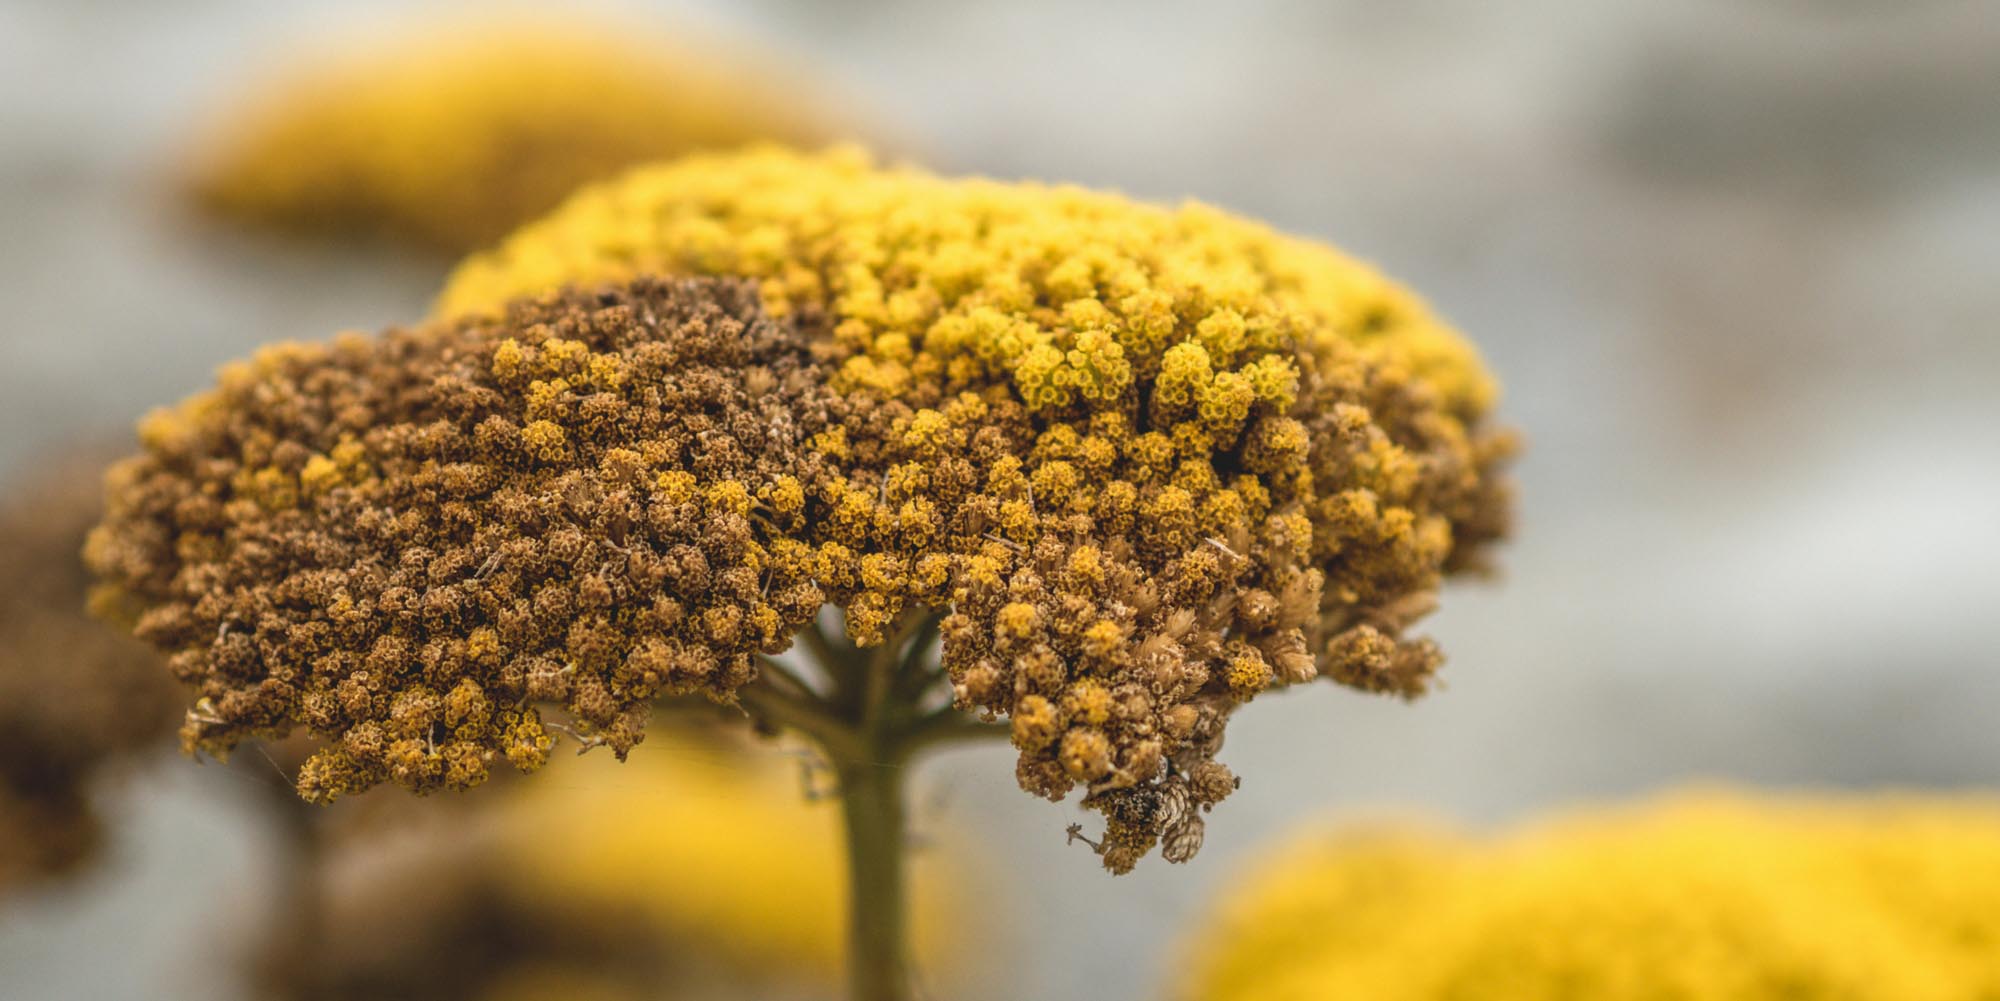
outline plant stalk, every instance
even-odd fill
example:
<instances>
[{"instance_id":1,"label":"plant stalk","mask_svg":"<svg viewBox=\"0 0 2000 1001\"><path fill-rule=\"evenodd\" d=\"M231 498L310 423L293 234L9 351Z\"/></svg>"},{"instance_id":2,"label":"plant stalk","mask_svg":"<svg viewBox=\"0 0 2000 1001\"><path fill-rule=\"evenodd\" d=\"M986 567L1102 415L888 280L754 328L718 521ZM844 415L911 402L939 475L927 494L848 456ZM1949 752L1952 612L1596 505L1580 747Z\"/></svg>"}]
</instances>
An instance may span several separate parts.
<instances>
[{"instance_id":1,"label":"plant stalk","mask_svg":"<svg viewBox=\"0 0 2000 1001\"><path fill-rule=\"evenodd\" d=\"M841 799L846 831L849 884L849 980L851 1001L908 1001L912 994L907 927L906 847L902 764L858 762L840 768Z\"/></svg>"},{"instance_id":2,"label":"plant stalk","mask_svg":"<svg viewBox=\"0 0 2000 1001\"><path fill-rule=\"evenodd\" d=\"M839 778L848 867L849 1001L911 1001L913 988L908 929L906 766L919 752L947 742L1006 735L1005 726L979 722L949 710L913 711L916 697L943 679L930 653L935 617L906 613L885 643L866 650L834 642L814 627L804 631L801 645L834 683L834 690L822 696L773 663L774 684L749 686L742 693L745 708L769 724L786 727L815 742Z\"/></svg>"}]
</instances>

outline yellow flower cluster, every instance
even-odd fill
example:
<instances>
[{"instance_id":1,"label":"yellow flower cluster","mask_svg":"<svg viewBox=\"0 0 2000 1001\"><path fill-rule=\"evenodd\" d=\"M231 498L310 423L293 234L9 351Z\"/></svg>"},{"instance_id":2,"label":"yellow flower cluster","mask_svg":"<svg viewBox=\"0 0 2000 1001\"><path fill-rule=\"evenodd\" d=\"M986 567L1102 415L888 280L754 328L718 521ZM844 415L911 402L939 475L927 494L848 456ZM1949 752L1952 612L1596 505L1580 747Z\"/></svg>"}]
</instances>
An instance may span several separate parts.
<instances>
[{"instance_id":1,"label":"yellow flower cluster","mask_svg":"<svg viewBox=\"0 0 2000 1001\"><path fill-rule=\"evenodd\" d=\"M816 582L843 611L854 642L873 647L911 607L942 614L943 659L960 708L1011 718L1023 788L1057 800L1078 786L1110 822L1096 850L1119 872L1159 843L1170 862L1189 859L1201 843L1202 815L1237 784L1213 757L1232 707L1264 690L1324 676L1363 690L1420 695L1441 658L1429 643L1398 635L1429 608L1443 574L1468 567L1505 528L1507 436L1484 423L1495 389L1472 347L1401 288L1340 253L1195 204L1172 211L1078 188L940 178L912 168L879 169L857 150L808 155L769 148L650 167L581 193L554 214L461 266L439 301L440 318L470 323L521 297L664 274L757 278L766 310L808 338L850 410L844 424L809 439L832 475L813 484L806 534L770 548L774 565Z\"/></svg>"},{"instance_id":2,"label":"yellow flower cluster","mask_svg":"<svg viewBox=\"0 0 2000 1001\"><path fill-rule=\"evenodd\" d=\"M552 746L541 709L561 704L585 735L622 755L640 741L655 697L699 693L729 703L829 604L858 648L937 635L942 669L894 696L905 723L947 685L956 709L1010 724L1021 787L1054 800L1080 788L1107 826L1092 846L1119 872L1155 848L1177 863L1199 850L1207 812L1238 785L1216 756L1233 709L1262 692L1323 677L1366 691L1421 695L1442 656L1403 631L1430 608L1444 575L1471 567L1506 527L1508 436L1485 423L1492 387L1472 348L1378 274L1333 252L1200 207L1169 211L1075 189L945 180L911 170L875 170L857 153L809 156L766 150L644 171L590 193L459 273L433 325L319 348L273 348L144 430L147 450L113 477L110 516L89 550L107 599L202 695L183 737L213 752L302 725L331 743L301 771L300 792L323 801L389 780L416 791L477 786L497 762L539 768Z\"/></svg>"},{"instance_id":3,"label":"yellow flower cluster","mask_svg":"<svg viewBox=\"0 0 2000 1001\"><path fill-rule=\"evenodd\" d=\"M1400 1001L1589 999L1593 1001L1822 1001L1896 998L1900 1001L1980 1001L2000 996L2000 802L1968 799L1795 800L1687 793L1639 808L1574 815L1483 844L1432 832L1314 833L1269 858L1191 943L1198 955L1180 996L1189 1001Z\"/></svg>"},{"instance_id":4,"label":"yellow flower cluster","mask_svg":"<svg viewBox=\"0 0 2000 1001\"><path fill-rule=\"evenodd\" d=\"M760 140L815 144L832 138L829 117L769 68L730 60L664 39L643 41L568 23L505 23L480 27L453 23L396 44L360 52L299 72L235 111L201 153L192 181L195 196L213 211L252 223L306 234L386 236L455 254L484 245L546 210L579 186L644 161L702 149L728 148Z\"/></svg>"},{"instance_id":5,"label":"yellow flower cluster","mask_svg":"<svg viewBox=\"0 0 2000 1001\"><path fill-rule=\"evenodd\" d=\"M1403 370L1433 388L1461 421L1475 418L1491 404L1495 389L1472 347L1411 295L1372 269L1321 244L1293 238L1197 203L1169 210L1082 188L943 178L912 168L883 169L853 148L812 155L766 147L739 153L703 155L642 169L577 194L556 212L461 266L440 299L440 314L493 310L510 299L570 284L596 285L646 274L702 274L758 278L775 315L807 314L847 350L847 382L905 396L928 386L946 396L1004 374L1032 410L1114 402L1141 378L1162 377L1162 407L1195 412L1218 431L1240 420L1253 399L1285 406L1293 377L1273 354L1299 343L1340 357L1339 345L1358 346L1362 360Z\"/></svg>"}]
</instances>

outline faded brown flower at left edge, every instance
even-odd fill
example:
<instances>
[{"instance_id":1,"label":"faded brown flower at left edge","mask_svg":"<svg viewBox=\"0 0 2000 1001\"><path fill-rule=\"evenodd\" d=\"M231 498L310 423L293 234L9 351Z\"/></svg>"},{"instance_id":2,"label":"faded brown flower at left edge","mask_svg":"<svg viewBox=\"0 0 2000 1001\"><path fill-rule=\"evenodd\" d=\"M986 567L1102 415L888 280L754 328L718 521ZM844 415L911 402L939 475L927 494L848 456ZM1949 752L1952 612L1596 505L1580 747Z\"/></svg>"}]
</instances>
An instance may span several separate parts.
<instances>
[{"instance_id":1,"label":"faded brown flower at left edge","mask_svg":"<svg viewBox=\"0 0 2000 1001\"><path fill-rule=\"evenodd\" d=\"M162 746L180 712L181 700L148 648L90 618L84 607L90 581L79 554L86 534L97 517L101 489L97 466L69 459L35 471L0 502L0 644L0 892L74 870L91 860L103 843L102 823L90 799L102 774Z\"/></svg>"},{"instance_id":2,"label":"faded brown flower at left edge","mask_svg":"<svg viewBox=\"0 0 2000 1001\"><path fill-rule=\"evenodd\" d=\"M98 604L169 655L172 672L198 695L181 735L186 747L224 756L244 738L278 738L301 726L326 742L297 775L300 795L320 803L388 781L419 793L479 785L498 762L530 771L543 765L555 741L542 707L560 707L582 741L623 754L640 741L654 699L699 693L724 702L756 675L754 654L783 650L824 601L807 553L754 527L796 525L798 481L822 460L801 450L841 408L794 331L761 318L752 288L728 282L640 282L629 288L520 302L504 317L272 348L222 374L218 388L144 424L145 452L111 472L107 521L91 538L87 557L105 582Z\"/></svg>"}]
</instances>

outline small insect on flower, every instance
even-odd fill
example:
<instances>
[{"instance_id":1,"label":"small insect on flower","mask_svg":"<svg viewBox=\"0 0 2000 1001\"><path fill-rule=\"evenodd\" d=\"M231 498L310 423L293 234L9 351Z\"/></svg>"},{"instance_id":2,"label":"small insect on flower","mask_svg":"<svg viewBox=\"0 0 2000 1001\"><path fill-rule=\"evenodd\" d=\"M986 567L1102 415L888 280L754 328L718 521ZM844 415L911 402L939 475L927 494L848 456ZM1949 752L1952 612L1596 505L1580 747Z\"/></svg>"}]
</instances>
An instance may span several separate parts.
<instances>
[{"instance_id":1,"label":"small insect on flower","mask_svg":"<svg viewBox=\"0 0 2000 1001\"><path fill-rule=\"evenodd\" d=\"M1160 784L1157 826L1161 830L1162 858L1171 863L1181 863L1191 860L1200 849L1205 835L1205 821L1196 809L1187 782L1183 776L1175 775Z\"/></svg>"}]
</instances>

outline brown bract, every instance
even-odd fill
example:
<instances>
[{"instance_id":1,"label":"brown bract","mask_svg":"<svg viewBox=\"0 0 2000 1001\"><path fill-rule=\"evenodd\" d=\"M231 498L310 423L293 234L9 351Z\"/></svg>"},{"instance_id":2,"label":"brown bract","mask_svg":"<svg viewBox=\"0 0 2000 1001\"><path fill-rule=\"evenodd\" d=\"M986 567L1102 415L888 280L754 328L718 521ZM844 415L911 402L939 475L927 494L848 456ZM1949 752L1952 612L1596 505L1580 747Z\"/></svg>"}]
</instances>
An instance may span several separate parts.
<instances>
[{"instance_id":1,"label":"brown bract","mask_svg":"<svg viewBox=\"0 0 2000 1001\"><path fill-rule=\"evenodd\" d=\"M389 779L417 791L477 784L498 757L534 769L552 744L535 704L560 704L589 741L630 749L656 696L697 692L727 702L829 602L839 608L855 646L942 641L942 671L899 679L903 713L935 698L1010 724L1022 788L1057 800L1079 787L1109 825L1096 850L1119 872L1159 843L1170 862L1193 857L1207 811L1237 786L1216 755L1232 709L1260 692L1324 676L1360 689L1416 696L1441 659L1428 641L1403 639L1447 572L1472 567L1505 525L1507 435L1467 425L1426 383L1335 342L1280 341L1236 373L1212 374L1200 352L1170 352L1112 400L1029 409L1002 377L964 391L922 386L893 394L833 378L846 350L812 311L768 320L744 285L643 279L630 286L515 303L501 316L268 352L144 432L148 451L116 472L110 517L90 551L115 600L201 694L185 738L219 754L241 739L306 726L331 741L299 777L305 796L323 800Z\"/></svg>"},{"instance_id":2,"label":"brown bract","mask_svg":"<svg viewBox=\"0 0 2000 1001\"><path fill-rule=\"evenodd\" d=\"M100 843L99 821L88 800L93 779L108 766L162 744L178 713L178 700L150 650L92 620L83 609L89 581L78 554L98 510L99 481L95 469L79 462L50 468L12 496L0 514L0 620L0 891L33 877L60 873L85 862Z\"/></svg>"}]
</instances>

